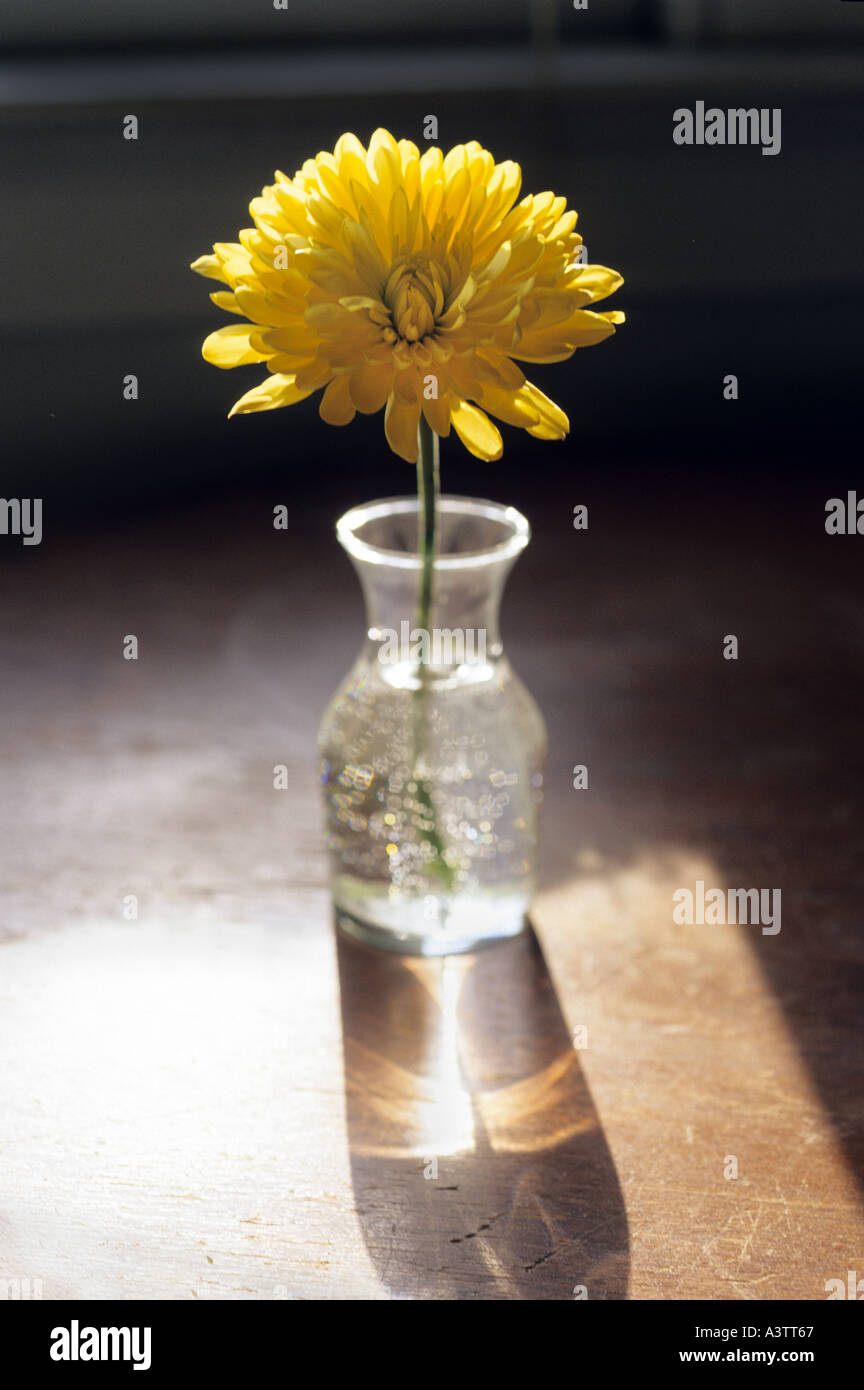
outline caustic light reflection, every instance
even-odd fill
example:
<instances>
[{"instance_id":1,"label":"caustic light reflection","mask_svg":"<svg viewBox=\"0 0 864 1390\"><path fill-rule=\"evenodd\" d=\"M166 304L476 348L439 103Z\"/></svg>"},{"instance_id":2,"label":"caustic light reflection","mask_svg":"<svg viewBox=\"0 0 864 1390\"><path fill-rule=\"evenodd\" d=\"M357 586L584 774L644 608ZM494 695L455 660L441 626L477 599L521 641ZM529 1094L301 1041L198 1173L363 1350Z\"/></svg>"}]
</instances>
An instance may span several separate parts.
<instances>
[{"instance_id":1,"label":"caustic light reflection","mask_svg":"<svg viewBox=\"0 0 864 1390\"><path fill-rule=\"evenodd\" d=\"M353 1152L404 1158L489 1152L519 1154L550 1149L598 1127L585 1073L590 1054L575 1050L572 1028L614 1005L618 1020L607 1017L605 1027L628 1028L630 997L642 1020L648 1011L653 1039L691 1030L693 1000L720 990L732 997L749 978L758 991L759 964L751 948L754 927L733 921L715 927L677 922L672 913L683 884L724 883L723 871L710 858L670 846L620 864L586 849L575 862L571 878L540 895L533 913L567 1001L577 1000L585 1015L565 1020L543 958L517 941L473 957L402 961L382 993L382 1022L373 1032L355 1027L356 1041L346 1043ZM766 989L762 1007L784 1034L782 1011ZM792 1048L788 1064L801 1072Z\"/></svg>"},{"instance_id":2,"label":"caustic light reflection","mask_svg":"<svg viewBox=\"0 0 864 1390\"><path fill-rule=\"evenodd\" d=\"M346 1068L350 1101L352 1090L362 1104L365 1134L356 1135L352 1147L356 1153L400 1157L467 1153L475 1148L475 1130L472 1097L463 1076L459 1058L457 1006L468 963L460 956L433 961L405 961L402 968L413 984L427 993L435 1011L436 1028L423 1038L423 1053L417 1069L395 1055L385 1055L379 1047L369 1047L355 1039L345 1039Z\"/></svg>"},{"instance_id":3,"label":"caustic light reflection","mask_svg":"<svg viewBox=\"0 0 864 1390\"><path fill-rule=\"evenodd\" d=\"M555 1044L558 1053L539 1068L514 1078L514 1053L530 1066L533 1047L508 1046L508 1021L492 1013L478 1025L476 1004L483 994L482 982L472 980L472 972L483 971L489 956L485 953L478 958L454 957L400 962L400 969L430 1008L417 1007L414 1046L387 1045L391 1038L379 1036L374 1047L354 1039L346 1039L345 1048L353 1153L395 1158L465 1155L483 1150L516 1153L550 1148L594 1127L596 1120L579 1079L578 1063L560 1019ZM531 1031L530 999L527 1014L520 1022ZM490 1028L489 1048L483 1046L483 1028ZM518 990L507 1006L518 1003ZM547 1031L544 1050L549 1057ZM422 1048L416 1047L422 1031Z\"/></svg>"}]
</instances>

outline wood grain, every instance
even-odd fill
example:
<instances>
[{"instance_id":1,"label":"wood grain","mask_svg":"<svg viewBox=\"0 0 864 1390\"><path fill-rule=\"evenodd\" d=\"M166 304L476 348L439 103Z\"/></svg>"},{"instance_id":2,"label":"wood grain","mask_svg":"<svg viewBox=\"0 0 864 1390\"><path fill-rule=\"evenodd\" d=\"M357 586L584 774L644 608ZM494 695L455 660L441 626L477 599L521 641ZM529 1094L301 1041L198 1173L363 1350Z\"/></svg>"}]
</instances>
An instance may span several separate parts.
<instances>
[{"instance_id":1,"label":"wood grain","mask_svg":"<svg viewBox=\"0 0 864 1390\"><path fill-rule=\"evenodd\" d=\"M695 568L704 539L668 551L636 527L579 551L578 604L551 601L577 582L565 508L533 518L540 537L505 603L505 638L551 724L544 881L530 933L503 948L433 963L387 957L337 938L330 917L314 755L316 718L360 636L359 599L321 511L284 539L253 506L58 541L7 562L2 619L2 942L0 949L0 1273L42 1280L44 1297L529 1299L588 1298L824 1299L825 1281L862 1266L862 1200L860 753L861 627L850 560L818 550L738 548L720 565ZM783 931L770 938L752 926L676 927L671 893L699 878L712 885L782 887ZM742 660L722 663L721 635L741 629ZM589 765L590 791L573 791L571 767ZM139 635L139 661L122 660L122 637ZM273 789L274 765L289 767L288 790ZM123 917L128 894L138 898L138 919Z\"/></svg>"}]
</instances>

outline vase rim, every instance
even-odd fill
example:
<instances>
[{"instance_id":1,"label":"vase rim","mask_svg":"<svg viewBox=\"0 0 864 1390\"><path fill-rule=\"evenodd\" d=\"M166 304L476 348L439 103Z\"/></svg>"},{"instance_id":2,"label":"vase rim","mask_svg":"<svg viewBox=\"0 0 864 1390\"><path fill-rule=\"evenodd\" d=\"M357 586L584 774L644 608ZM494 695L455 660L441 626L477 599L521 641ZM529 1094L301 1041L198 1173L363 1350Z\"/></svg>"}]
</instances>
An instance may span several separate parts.
<instances>
[{"instance_id":1,"label":"vase rim","mask_svg":"<svg viewBox=\"0 0 864 1390\"><path fill-rule=\"evenodd\" d=\"M434 561L435 571L470 568L497 563L517 556L529 542L532 533L526 517L517 508L485 499L443 493L439 498L437 509L439 514L479 517L510 527L510 533L501 541L491 546L477 550L436 555ZM352 558L374 564L415 570L421 567L421 558L417 553L388 549L360 539L357 533L361 526L386 516L408 515L419 510L417 495L377 499L351 508L337 522L336 528L338 541Z\"/></svg>"}]
</instances>

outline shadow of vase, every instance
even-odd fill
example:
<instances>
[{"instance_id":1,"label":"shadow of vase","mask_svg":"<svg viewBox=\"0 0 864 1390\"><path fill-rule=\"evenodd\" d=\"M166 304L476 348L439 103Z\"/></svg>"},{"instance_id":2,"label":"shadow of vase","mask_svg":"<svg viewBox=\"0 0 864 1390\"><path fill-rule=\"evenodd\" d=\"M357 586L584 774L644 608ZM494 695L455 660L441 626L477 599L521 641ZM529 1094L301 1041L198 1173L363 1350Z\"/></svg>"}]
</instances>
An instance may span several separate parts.
<instances>
[{"instance_id":1,"label":"shadow of vase","mask_svg":"<svg viewBox=\"0 0 864 1390\"><path fill-rule=\"evenodd\" d=\"M630 1248L626 1212L613 1162L537 938L530 928L520 937L474 955L419 959L370 950L337 933L341 998L347 1127L355 1202L366 1246L385 1289L392 1297L430 1299L626 1299Z\"/></svg>"}]
</instances>

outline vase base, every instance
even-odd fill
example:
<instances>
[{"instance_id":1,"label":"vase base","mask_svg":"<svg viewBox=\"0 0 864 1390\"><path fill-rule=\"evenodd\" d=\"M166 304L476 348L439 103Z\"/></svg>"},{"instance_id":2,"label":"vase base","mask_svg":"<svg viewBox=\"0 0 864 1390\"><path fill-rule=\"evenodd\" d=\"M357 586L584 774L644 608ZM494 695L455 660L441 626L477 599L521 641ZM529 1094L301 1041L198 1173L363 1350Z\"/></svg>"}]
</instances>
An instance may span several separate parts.
<instances>
[{"instance_id":1,"label":"vase base","mask_svg":"<svg viewBox=\"0 0 864 1390\"><path fill-rule=\"evenodd\" d=\"M413 956L442 956L477 951L520 935L527 923L528 900L524 892L467 899L456 897L449 903L445 896L397 902L374 898L363 905L368 911L358 912L359 904L348 904L338 896L334 897L335 921L342 932L368 946ZM433 903L434 915L430 921L430 907Z\"/></svg>"}]
</instances>

